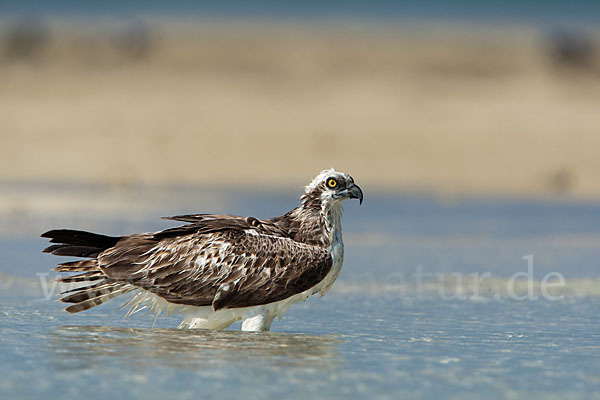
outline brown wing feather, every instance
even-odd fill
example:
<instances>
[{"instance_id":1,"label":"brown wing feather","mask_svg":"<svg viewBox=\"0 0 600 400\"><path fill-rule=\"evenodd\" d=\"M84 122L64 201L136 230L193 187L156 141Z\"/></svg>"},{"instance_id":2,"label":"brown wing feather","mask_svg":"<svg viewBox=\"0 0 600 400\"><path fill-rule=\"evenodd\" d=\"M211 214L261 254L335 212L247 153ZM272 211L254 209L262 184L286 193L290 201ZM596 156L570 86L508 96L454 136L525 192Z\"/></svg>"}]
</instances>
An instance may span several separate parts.
<instances>
[{"instance_id":1,"label":"brown wing feather","mask_svg":"<svg viewBox=\"0 0 600 400\"><path fill-rule=\"evenodd\" d=\"M177 221L194 223L195 222L200 222L208 220L220 219L243 218L224 214L208 214L204 213L202 214L192 214L163 217L160 219Z\"/></svg>"},{"instance_id":2,"label":"brown wing feather","mask_svg":"<svg viewBox=\"0 0 600 400\"><path fill-rule=\"evenodd\" d=\"M197 232L207 233L231 229L236 230L254 230L259 233L284 237L290 237L286 229L282 229L281 225L269 220L263 220L252 217L244 217L228 215L208 214L195 214L193 215L184 215L169 217L162 217L162 219L180 221L190 223L181 226L165 230L156 234L155 238L162 238L172 236L177 236Z\"/></svg>"},{"instance_id":3,"label":"brown wing feather","mask_svg":"<svg viewBox=\"0 0 600 400\"><path fill-rule=\"evenodd\" d=\"M173 303L201 306L213 305L213 309L245 307L272 303L305 291L324 279L331 268L332 260L326 249L293 241L284 237L248 232L230 227L214 230L199 229L185 235L134 236L124 239L114 247L102 253L98 259L100 267L109 278L123 281L148 290Z\"/></svg>"}]
</instances>

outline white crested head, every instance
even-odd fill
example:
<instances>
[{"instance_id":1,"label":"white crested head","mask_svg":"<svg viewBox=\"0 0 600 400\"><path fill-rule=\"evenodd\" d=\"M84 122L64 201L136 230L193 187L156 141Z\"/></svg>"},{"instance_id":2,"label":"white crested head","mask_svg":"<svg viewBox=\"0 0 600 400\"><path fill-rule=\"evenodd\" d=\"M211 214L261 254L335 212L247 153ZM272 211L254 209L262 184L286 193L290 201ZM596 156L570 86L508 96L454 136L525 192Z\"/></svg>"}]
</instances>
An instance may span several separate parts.
<instances>
[{"instance_id":1,"label":"white crested head","mask_svg":"<svg viewBox=\"0 0 600 400\"><path fill-rule=\"evenodd\" d=\"M359 199L362 204L363 196L362 190L355 184L353 178L348 174L336 171L332 168L321 171L305 188L305 193L302 197L302 201L305 203L309 201L316 201L320 204L321 208L327 209L333 206L340 205L342 201L351 198Z\"/></svg>"},{"instance_id":2,"label":"white crested head","mask_svg":"<svg viewBox=\"0 0 600 400\"><path fill-rule=\"evenodd\" d=\"M322 170L318 175L314 177L312 181L305 187L305 193L307 193L314 190L320 185L324 183L326 178L331 175L332 176L339 173L334 170L334 168L330 168L328 169Z\"/></svg>"}]
</instances>

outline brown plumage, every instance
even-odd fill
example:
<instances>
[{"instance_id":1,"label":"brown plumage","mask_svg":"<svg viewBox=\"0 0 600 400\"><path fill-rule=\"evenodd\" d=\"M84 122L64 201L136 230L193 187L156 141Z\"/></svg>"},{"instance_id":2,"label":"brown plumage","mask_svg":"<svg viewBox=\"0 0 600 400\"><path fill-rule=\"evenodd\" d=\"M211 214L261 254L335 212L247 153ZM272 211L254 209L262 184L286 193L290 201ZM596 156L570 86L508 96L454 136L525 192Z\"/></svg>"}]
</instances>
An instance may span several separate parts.
<instances>
[{"instance_id":1,"label":"brown plumage","mask_svg":"<svg viewBox=\"0 0 600 400\"><path fill-rule=\"evenodd\" d=\"M115 237L68 229L52 230L43 234L53 244L43 251L56 255L86 258L60 264L55 271L75 274L58 279L64 283L85 282L89 285L63 292L62 302L75 303L65 309L70 312L84 311L129 291L146 291L174 305L210 308L215 312L226 309L244 309L276 303L308 291L322 282L335 267L337 276L341 262L331 250L335 227L331 209L338 206L344 198L362 198L362 193L348 175L329 170L319 174L336 180L337 190L327 187L325 182L313 181L302 198L301 205L283 216L262 220L252 217L207 214L187 215L165 218L188 224L157 232Z\"/></svg>"}]
</instances>

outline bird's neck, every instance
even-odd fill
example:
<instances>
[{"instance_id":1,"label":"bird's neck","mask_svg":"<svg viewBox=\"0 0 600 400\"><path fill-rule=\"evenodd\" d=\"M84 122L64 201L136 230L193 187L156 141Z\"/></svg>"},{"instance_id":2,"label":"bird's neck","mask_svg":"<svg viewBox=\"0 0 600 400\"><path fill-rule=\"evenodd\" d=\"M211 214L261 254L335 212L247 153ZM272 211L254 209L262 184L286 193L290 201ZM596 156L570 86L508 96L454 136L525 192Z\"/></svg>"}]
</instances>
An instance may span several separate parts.
<instances>
[{"instance_id":1,"label":"bird's neck","mask_svg":"<svg viewBox=\"0 0 600 400\"><path fill-rule=\"evenodd\" d=\"M341 221L342 213L343 209L340 202L334 204L327 209L325 213L326 218L328 227L328 231L330 238L330 243L337 242L342 243L342 236Z\"/></svg>"},{"instance_id":2,"label":"bird's neck","mask_svg":"<svg viewBox=\"0 0 600 400\"><path fill-rule=\"evenodd\" d=\"M341 203L325 206L320 202L309 199L303 199L302 204L282 217L277 218L274 222L287 232L288 236L297 241L322 247L328 248L335 242L341 243L342 238L341 233L341 220L342 210Z\"/></svg>"}]
</instances>

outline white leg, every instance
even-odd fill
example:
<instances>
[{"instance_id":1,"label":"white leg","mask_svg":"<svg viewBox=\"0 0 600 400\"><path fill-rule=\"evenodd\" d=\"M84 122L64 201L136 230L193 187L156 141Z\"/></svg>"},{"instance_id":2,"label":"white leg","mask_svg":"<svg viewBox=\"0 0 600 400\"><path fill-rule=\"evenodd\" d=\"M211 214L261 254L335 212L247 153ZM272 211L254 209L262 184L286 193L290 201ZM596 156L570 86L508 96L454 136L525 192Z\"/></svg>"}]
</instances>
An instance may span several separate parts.
<instances>
[{"instance_id":1,"label":"white leg","mask_svg":"<svg viewBox=\"0 0 600 400\"><path fill-rule=\"evenodd\" d=\"M205 329L222 330L226 329L239 318L226 310L217 313L204 310L196 310L198 311L186 313L183 321L179 326L179 328L197 329Z\"/></svg>"},{"instance_id":2,"label":"white leg","mask_svg":"<svg viewBox=\"0 0 600 400\"><path fill-rule=\"evenodd\" d=\"M222 330L226 329L235 321L229 320L220 320L200 318L195 318L189 322L187 328L192 329L201 329Z\"/></svg>"},{"instance_id":3,"label":"white leg","mask_svg":"<svg viewBox=\"0 0 600 400\"><path fill-rule=\"evenodd\" d=\"M250 313L243 317L242 324L242 331L258 332L259 331L269 331L270 327L273 317L269 317L268 313L264 310L258 310L260 311Z\"/></svg>"}]
</instances>

